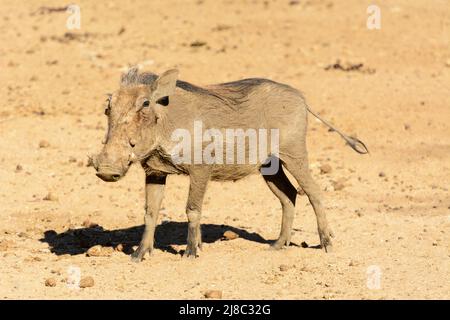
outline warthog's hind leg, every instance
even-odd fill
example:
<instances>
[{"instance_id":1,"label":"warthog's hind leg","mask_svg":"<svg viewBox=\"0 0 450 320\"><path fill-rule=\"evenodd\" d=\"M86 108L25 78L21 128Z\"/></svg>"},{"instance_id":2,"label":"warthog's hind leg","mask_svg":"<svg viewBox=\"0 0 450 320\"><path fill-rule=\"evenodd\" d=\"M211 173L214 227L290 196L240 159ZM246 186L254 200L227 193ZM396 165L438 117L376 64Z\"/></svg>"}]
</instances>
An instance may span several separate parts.
<instances>
[{"instance_id":1,"label":"warthog's hind leg","mask_svg":"<svg viewBox=\"0 0 450 320\"><path fill-rule=\"evenodd\" d=\"M154 236L158 218L160 206L163 198L166 180L166 176L149 176L146 177L146 185L145 190L146 194L145 217L144 215L145 224L145 228L139 247L132 255L132 261L139 263L147 252L151 253L154 246Z\"/></svg>"},{"instance_id":2,"label":"warthog's hind leg","mask_svg":"<svg viewBox=\"0 0 450 320\"><path fill-rule=\"evenodd\" d=\"M295 208L295 203L297 194L297 190L294 188L285 174L281 165L280 165L276 174L272 175L263 175L264 179L271 190L277 197L280 201L282 206L282 221L280 235L278 239L270 246L274 249L279 249L290 244Z\"/></svg>"},{"instance_id":3,"label":"warthog's hind leg","mask_svg":"<svg viewBox=\"0 0 450 320\"><path fill-rule=\"evenodd\" d=\"M311 176L308 164L307 155L305 152L303 156L295 159L285 155L281 160L285 164L286 168L294 177L307 196L316 214L317 223L321 246L327 252L332 250L332 240L333 234L329 227L324 209L323 209L321 192L318 186Z\"/></svg>"}]
</instances>

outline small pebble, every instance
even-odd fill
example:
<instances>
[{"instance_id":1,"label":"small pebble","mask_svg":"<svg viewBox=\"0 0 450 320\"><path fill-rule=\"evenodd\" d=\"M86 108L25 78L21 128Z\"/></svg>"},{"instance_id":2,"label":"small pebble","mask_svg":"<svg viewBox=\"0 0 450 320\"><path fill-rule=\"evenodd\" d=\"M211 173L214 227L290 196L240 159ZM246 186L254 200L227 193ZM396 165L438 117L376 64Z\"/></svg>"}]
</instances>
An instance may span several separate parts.
<instances>
[{"instance_id":1,"label":"small pebble","mask_svg":"<svg viewBox=\"0 0 450 320\"><path fill-rule=\"evenodd\" d=\"M87 219L83 221L82 226L88 228L94 228L98 226L98 224L93 222L88 219Z\"/></svg>"},{"instance_id":2,"label":"small pebble","mask_svg":"<svg viewBox=\"0 0 450 320\"><path fill-rule=\"evenodd\" d=\"M18 164L16 167L15 171L18 172L22 171L23 169L22 165Z\"/></svg>"},{"instance_id":3,"label":"small pebble","mask_svg":"<svg viewBox=\"0 0 450 320\"><path fill-rule=\"evenodd\" d=\"M227 240L233 240L239 238L239 235L236 233L230 230L227 230L223 235L223 237Z\"/></svg>"},{"instance_id":4,"label":"small pebble","mask_svg":"<svg viewBox=\"0 0 450 320\"><path fill-rule=\"evenodd\" d=\"M39 143L39 148L48 148L50 145L50 143L46 140L41 140Z\"/></svg>"},{"instance_id":5,"label":"small pebble","mask_svg":"<svg viewBox=\"0 0 450 320\"><path fill-rule=\"evenodd\" d=\"M281 264L283 265L280 265L279 270L280 268L280 271L284 272L289 270L291 267L285 264Z\"/></svg>"},{"instance_id":6,"label":"small pebble","mask_svg":"<svg viewBox=\"0 0 450 320\"><path fill-rule=\"evenodd\" d=\"M94 285L94 280L91 276L87 276L80 279L79 286L80 288L84 288L93 287Z\"/></svg>"},{"instance_id":7,"label":"small pebble","mask_svg":"<svg viewBox=\"0 0 450 320\"><path fill-rule=\"evenodd\" d=\"M0 252L2 252L6 251L12 246L13 242L9 240L1 240L0 243Z\"/></svg>"},{"instance_id":8,"label":"small pebble","mask_svg":"<svg viewBox=\"0 0 450 320\"><path fill-rule=\"evenodd\" d=\"M49 278L45 280L45 286L50 287L54 287L56 286L56 282L55 278Z\"/></svg>"},{"instance_id":9,"label":"small pebble","mask_svg":"<svg viewBox=\"0 0 450 320\"><path fill-rule=\"evenodd\" d=\"M102 254L102 248L99 244L88 249L86 253L89 256L101 256Z\"/></svg>"},{"instance_id":10,"label":"small pebble","mask_svg":"<svg viewBox=\"0 0 450 320\"><path fill-rule=\"evenodd\" d=\"M328 164L325 164L320 166L320 170L321 174L327 174L331 172L332 171L332 167Z\"/></svg>"},{"instance_id":11,"label":"small pebble","mask_svg":"<svg viewBox=\"0 0 450 320\"><path fill-rule=\"evenodd\" d=\"M111 247L103 247L100 245L95 245L87 250L86 254L90 257L103 257L110 256L113 250Z\"/></svg>"},{"instance_id":12,"label":"small pebble","mask_svg":"<svg viewBox=\"0 0 450 320\"><path fill-rule=\"evenodd\" d=\"M332 182L333 187L334 191L338 191L344 189L345 185L341 182L337 181L339 182Z\"/></svg>"},{"instance_id":13,"label":"small pebble","mask_svg":"<svg viewBox=\"0 0 450 320\"><path fill-rule=\"evenodd\" d=\"M43 198L43 200L48 201L57 201L58 199L58 198L54 193L50 192Z\"/></svg>"},{"instance_id":14,"label":"small pebble","mask_svg":"<svg viewBox=\"0 0 450 320\"><path fill-rule=\"evenodd\" d=\"M222 291L218 290L209 290L204 293L205 298L210 299L221 299L222 297Z\"/></svg>"},{"instance_id":15,"label":"small pebble","mask_svg":"<svg viewBox=\"0 0 450 320\"><path fill-rule=\"evenodd\" d=\"M53 274L61 275L62 274L61 270L57 269L52 269L50 272Z\"/></svg>"},{"instance_id":16,"label":"small pebble","mask_svg":"<svg viewBox=\"0 0 450 320\"><path fill-rule=\"evenodd\" d=\"M198 47L205 46L207 43L203 41L195 41L191 43L190 46L193 47Z\"/></svg>"}]
</instances>

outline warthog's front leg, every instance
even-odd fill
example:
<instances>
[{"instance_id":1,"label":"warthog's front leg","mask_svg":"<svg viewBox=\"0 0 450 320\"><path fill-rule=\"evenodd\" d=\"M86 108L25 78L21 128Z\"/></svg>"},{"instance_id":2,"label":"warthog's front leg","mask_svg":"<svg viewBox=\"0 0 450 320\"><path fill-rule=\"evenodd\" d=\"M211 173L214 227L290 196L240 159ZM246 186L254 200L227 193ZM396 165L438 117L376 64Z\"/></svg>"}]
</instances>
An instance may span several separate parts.
<instances>
[{"instance_id":1,"label":"warthog's front leg","mask_svg":"<svg viewBox=\"0 0 450 320\"><path fill-rule=\"evenodd\" d=\"M154 235L159 213L160 206L163 198L166 180L166 176L158 176L148 175L146 178L146 185L145 190L146 194L145 215L144 219L145 221L145 229L139 247L132 255L132 261L139 263L147 252L151 253L154 245Z\"/></svg>"},{"instance_id":2,"label":"warthog's front leg","mask_svg":"<svg viewBox=\"0 0 450 320\"><path fill-rule=\"evenodd\" d=\"M188 228L187 247L184 256L195 258L197 255L197 248L202 248L201 232L200 225L201 211L203 200L210 174L208 169L199 168L190 173L190 186L188 199L186 208L186 212L188 220Z\"/></svg>"}]
</instances>

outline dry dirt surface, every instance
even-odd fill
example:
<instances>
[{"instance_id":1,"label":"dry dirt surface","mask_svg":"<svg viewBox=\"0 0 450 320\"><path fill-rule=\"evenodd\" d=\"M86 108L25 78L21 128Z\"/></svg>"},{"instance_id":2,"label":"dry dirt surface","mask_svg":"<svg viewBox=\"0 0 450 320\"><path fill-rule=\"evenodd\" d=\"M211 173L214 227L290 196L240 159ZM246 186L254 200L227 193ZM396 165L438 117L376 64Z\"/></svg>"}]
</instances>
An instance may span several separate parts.
<instances>
[{"instance_id":1,"label":"dry dirt surface","mask_svg":"<svg viewBox=\"0 0 450 320\"><path fill-rule=\"evenodd\" d=\"M81 10L81 29L67 30L67 3L59 1L0 1L0 262L0 297L4 299L54 298L59 299L205 299L205 291L221 290L223 299L450 299L450 48L450 6L448 0L376 1L381 9L381 30L370 30L366 27L368 0L331 1L247 0L76 1ZM313 109L342 129L363 139L371 154L357 155L324 126L310 117L308 143L312 174L322 188L330 224L336 235L333 254L320 250L314 213L305 196L298 196L292 246L279 251L268 250L268 243L278 237L281 220L281 205L258 175L233 183L211 183L207 192L202 221L205 246L199 258L184 260L181 256L186 244L186 219L184 211L189 179L181 176L170 176L156 237L157 249L139 265L131 262L129 256L143 232L144 180L142 168L133 167L125 178L116 183L105 183L96 177L92 168L87 166L87 154L99 151L107 124L103 113L106 94L117 88L121 71L136 64L158 73L177 66L181 79L200 85L254 77L264 77L289 84L303 91ZM239 238L224 241L223 232L232 230ZM80 275L84 289L72 286ZM329 165L332 172L320 173L322 165Z\"/></svg>"}]
</instances>

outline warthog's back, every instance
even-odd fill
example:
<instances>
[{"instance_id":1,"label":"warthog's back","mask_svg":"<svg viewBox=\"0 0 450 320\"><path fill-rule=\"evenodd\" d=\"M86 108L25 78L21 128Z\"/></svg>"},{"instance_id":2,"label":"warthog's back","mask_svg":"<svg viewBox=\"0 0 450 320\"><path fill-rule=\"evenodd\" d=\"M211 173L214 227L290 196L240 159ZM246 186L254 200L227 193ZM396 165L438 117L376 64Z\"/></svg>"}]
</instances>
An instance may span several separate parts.
<instances>
[{"instance_id":1,"label":"warthog's back","mask_svg":"<svg viewBox=\"0 0 450 320\"><path fill-rule=\"evenodd\" d=\"M305 123L306 111L304 98L299 91L287 85L260 78L252 78L230 82L199 87L183 81L177 81L178 90L173 99L178 111L192 113L203 120L207 126L211 123L212 127L243 128L277 128L284 130L291 126L301 130Z\"/></svg>"}]
</instances>

